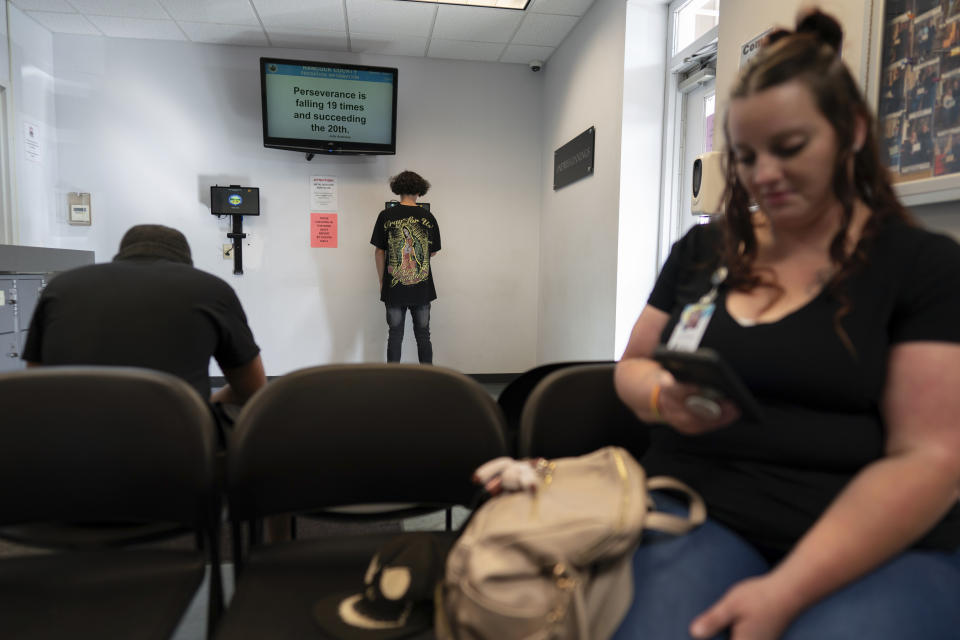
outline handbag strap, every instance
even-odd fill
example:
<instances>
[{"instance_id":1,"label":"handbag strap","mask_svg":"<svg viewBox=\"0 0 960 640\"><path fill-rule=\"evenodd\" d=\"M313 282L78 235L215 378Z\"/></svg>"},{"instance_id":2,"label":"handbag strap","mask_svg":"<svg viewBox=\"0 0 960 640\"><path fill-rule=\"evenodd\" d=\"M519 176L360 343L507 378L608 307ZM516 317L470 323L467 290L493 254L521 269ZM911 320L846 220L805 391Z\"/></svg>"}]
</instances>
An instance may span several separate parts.
<instances>
[{"instance_id":1,"label":"handbag strap","mask_svg":"<svg viewBox=\"0 0 960 640\"><path fill-rule=\"evenodd\" d=\"M643 525L644 529L651 529L678 535L685 533L704 522L706 518L706 508L702 497L691 488L679 480L666 476L658 476L647 479L646 486L648 491L664 489L676 491L685 494L689 501L688 516L680 516L656 510L651 499L652 510L648 512Z\"/></svg>"}]
</instances>

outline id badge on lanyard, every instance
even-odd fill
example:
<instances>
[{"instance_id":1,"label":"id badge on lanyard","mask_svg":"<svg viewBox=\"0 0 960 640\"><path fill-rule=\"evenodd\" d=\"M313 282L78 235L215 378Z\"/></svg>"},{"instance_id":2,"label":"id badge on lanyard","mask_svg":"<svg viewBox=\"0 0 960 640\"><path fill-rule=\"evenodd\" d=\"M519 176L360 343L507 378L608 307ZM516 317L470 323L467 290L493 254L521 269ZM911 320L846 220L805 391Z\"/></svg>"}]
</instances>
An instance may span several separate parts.
<instances>
[{"instance_id":1,"label":"id badge on lanyard","mask_svg":"<svg viewBox=\"0 0 960 640\"><path fill-rule=\"evenodd\" d=\"M712 289L696 303L687 304L682 311L679 319L672 332L667 344L668 349L679 351L696 351L699 347L701 341L716 308L716 300L719 285L727 278L727 268L720 266L711 276Z\"/></svg>"}]
</instances>

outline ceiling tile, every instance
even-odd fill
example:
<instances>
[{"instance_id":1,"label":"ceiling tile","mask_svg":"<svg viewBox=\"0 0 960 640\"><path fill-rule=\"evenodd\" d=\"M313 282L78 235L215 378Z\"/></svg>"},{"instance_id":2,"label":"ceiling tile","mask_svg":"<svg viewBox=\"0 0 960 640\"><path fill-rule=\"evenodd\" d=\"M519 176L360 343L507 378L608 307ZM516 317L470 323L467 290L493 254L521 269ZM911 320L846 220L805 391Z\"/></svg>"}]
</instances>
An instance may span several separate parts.
<instances>
[{"instance_id":1,"label":"ceiling tile","mask_svg":"<svg viewBox=\"0 0 960 640\"><path fill-rule=\"evenodd\" d=\"M530 0L526 12L502 7L521 5L525 0L494 0L501 8L443 4L434 0L423 2L388 0L7 0L54 33L93 34L144 39L189 40L200 42L413 56L425 56L469 60L498 60L515 65L548 58L595 0ZM463 0L471 5L482 0Z\"/></svg>"},{"instance_id":2,"label":"ceiling tile","mask_svg":"<svg viewBox=\"0 0 960 640\"><path fill-rule=\"evenodd\" d=\"M239 25L216 24L204 22L179 22L181 27L191 41L196 42L230 45L268 46L268 40L262 28Z\"/></svg>"},{"instance_id":3,"label":"ceiling tile","mask_svg":"<svg viewBox=\"0 0 960 640\"><path fill-rule=\"evenodd\" d=\"M351 33L356 32L367 34L381 34L398 35L398 37L413 36L429 37L437 10L436 5L414 2L398 2L394 0L347 0L347 17Z\"/></svg>"},{"instance_id":4,"label":"ceiling tile","mask_svg":"<svg viewBox=\"0 0 960 640\"><path fill-rule=\"evenodd\" d=\"M148 20L107 16L100 16L90 15L89 20L108 37L169 40L186 40L186 37L172 20Z\"/></svg>"},{"instance_id":5,"label":"ceiling tile","mask_svg":"<svg viewBox=\"0 0 960 640\"><path fill-rule=\"evenodd\" d=\"M290 29L268 29L267 33L271 43L274 47L295 48L334 51L348 51L347 35L345 31L309 30L303 29L298 30Z\"/></svg>"},{"instance_id":6,"label":"ceiling tile","mask_svg":"<svg viewBox=\"0 0 960 640\"><path fill-rule=\"evenodd\" d=\"M62 33L86 35L103 35L90 21L80 14L72 13L29 11L28 15L50 31L56 33Z\"/></svg>"},{"instance_id":7,"label":"ceiling tile","mask_svg":"<svg viewBox=\"0 0 960 640\"><path fill-rule=\"evenodd\" d=\"M385 36L381 34L368 34L351 31L350 38L351 51L357 53L363 53L387 55L396 55L424 57L427 47L427 38L419 36Z\"/></svg>"},{"instance_id":8,"label":"ceiling tile","mask_svg":"<svg viewBox=\"0 0 960 640\"><path fill-rule=\"evenodd\" d=\"M302 30L317 30L344 31L346 27L342 0L252 0L258 14L263 24L268 30L277 29L294 32Z\"/></svg>"},{"instance_id":9,"label":"ceiling tile","mask_svg":"<svg viewBox=\"0 0 960 640\"><path fill-rule=\"evenodd\" d=\"M439 5L437 18L432 37L450 40L462 40L491 43L505 43L509 41L524 16L523 12L510 10L448 5Z\"/></svg>"},{"instance_id":10,"label":"ceiling tile","mask_svg":"<svg viewBox=\"0 0 960 640\"><path fill-rule=\"evenodd\" d=\"M547 61L556 48L548 47L528 45L520 45L512 44L507 46L500 58L500 62L511 63L528 63L534 60Z\"/></svg>"},{"instance_id":11,"label":"ceiling tile","mask_svg":"<svg viewBox=\"0 0 960 640\"><path fill-rule=\"evenodd\" d=\"M44 11L70 13L76 13L75 9L68 4L65 0L12 0L12 4L16 7L24 11Z\"/></svg>"},{"instance_id":12,"label":"ceiling tile","mask_svg":"<svg viewBox=\"0 0 960 640\"><path fill-rule=\"evenodd\" d=\"M399 0L408 2L421 3L446 4L456 5L481 6L491 8L506 8L518 10L522 10L528 2L528 0Z\"/></svg>"},{"instance_id":13,"label":"ceiling tile","mask_svg":"<svg viewBox=\"0 0 960 640\"><path fill-rule=\"evenodd\" d=\"M496 61L504 48L503 44L479 42L458 41L433 38L429 46L428 57L467 60L487 61L492 62Z\"/></svg>"},{"instance_id":14,"label":"ceiling tile","mask_svg":"<svg viewBox=\"0 0 960 640\"><path fill-rule=\"evenodd\" d=\"M583 16L595 0L533 0L528 8L528 12L578 16Z\"/></svg>"},{"instance_id":15,"label":"ceiling tile","mask_svg":"<svg viewBox=\"0 0 960 640\"><path fill-rule=\"evenodd\" d=\"M159 0L173 19L180 21L215 23L229 25L246 25L260 27L260 23L250 4L249 0Z\"/></svg>"},{"instance_id":16,"label":"ceiling tile","mask_svg":"<svg viewBox=\"0 0 960 640\"><path fill-rule=\"evenodd\" d=\"M560 44L579 19L572 16L564 16L529 13L525 17L523 23L512 40L512 44L521 44L545 46L556 46Z\"/></svg>"},{"instance_id":17,"label":"ceiling tile","mask_svg":"<svg viewBox=\"0 0 960 640\"><path fill-rule=\"evenodd\" d=\"M156 0L70 0L70 4L80 13L91 15L162 20L171 18Z\"/></svg>"}]
</instances>

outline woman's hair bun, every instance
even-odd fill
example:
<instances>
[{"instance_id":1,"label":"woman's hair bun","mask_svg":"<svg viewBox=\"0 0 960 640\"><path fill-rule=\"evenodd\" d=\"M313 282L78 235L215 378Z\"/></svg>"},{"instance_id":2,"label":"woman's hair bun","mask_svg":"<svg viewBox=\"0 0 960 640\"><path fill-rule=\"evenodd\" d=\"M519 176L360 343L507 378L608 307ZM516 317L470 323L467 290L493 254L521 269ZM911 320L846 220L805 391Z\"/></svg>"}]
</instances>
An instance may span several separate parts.
<instances>
[{"instance_id":1,"label":"woman's hair bun","mask_svg":"<svg viewBox=\"0 0 960 640\"><path fill-rule=\"evenodd\" d=\"M803 15L798 21L796 29L796 33L808 33L814 36L822 42L829 45L838 52L840 52L843 36L843 30L840 24L831 16L823 13L818 10L815 10Z\"/></svg>"},{"instance_id":2,"label":"woman's hair bun","mask_svg":"<svg viewBox=\"0 0 960 640\"><path fill-rule=\"evenodd\" d=\"M784 38L797 34L809 34L821 42L830 46L839 53L841 46L843 35L842 27L834 18L817 10L803 14L799 19L795 31L790 31L786 29L777 29L768 34L766 38L766 44L770 45Z\"/></svg>"}]
</instances>

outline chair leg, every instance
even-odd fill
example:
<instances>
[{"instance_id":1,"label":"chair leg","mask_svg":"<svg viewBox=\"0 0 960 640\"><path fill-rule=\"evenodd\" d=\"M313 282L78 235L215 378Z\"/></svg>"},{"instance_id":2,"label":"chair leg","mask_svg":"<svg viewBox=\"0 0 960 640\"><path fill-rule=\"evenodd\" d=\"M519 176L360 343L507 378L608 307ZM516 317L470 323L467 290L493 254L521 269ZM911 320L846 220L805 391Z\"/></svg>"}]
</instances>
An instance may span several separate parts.
<instances>
[{"instance_id":1,"label":"chair leg","mask_svg":"<svg viewBox=\"0 0 960 640\"><path fill-rule=\"evenodd\" d=\"M231 520L231 541L234 570L234 577L238 577L243 567L243 526L241 522Z\"/></svg>"},{"instance_id":2,"label":"chair leg","mask_svg":"<svg viewBox=\"0 0 960 640\"><path fill-rule=\"evenodd\" d=\"M453 512L452 507L447 507L445 510L445 521L446 531L449 532L453 530Z\"/></svg>"},{"instance_id":3,"label":"chair leg","mask_svg":"<svg viewBox=\"0 0 960 640\"><path fill-rule=\"evenodd\" d=\"M208 600L207 631L207 638L212 639L224 610L223 586L220 557L219 526L209 531L209 548L210 572Z\"/></svg>"},{"instance_id":4,"label":"chair leg","mask_svg":"<svg viewBox=\"0 0 960 640\"><path fill-rule=\"evenodd\" d=\"M251 548L262 543L264 534L264 521L261 517L257 519L253 519L248 522L249 544Z\"/></svg>"}]
</instances>

